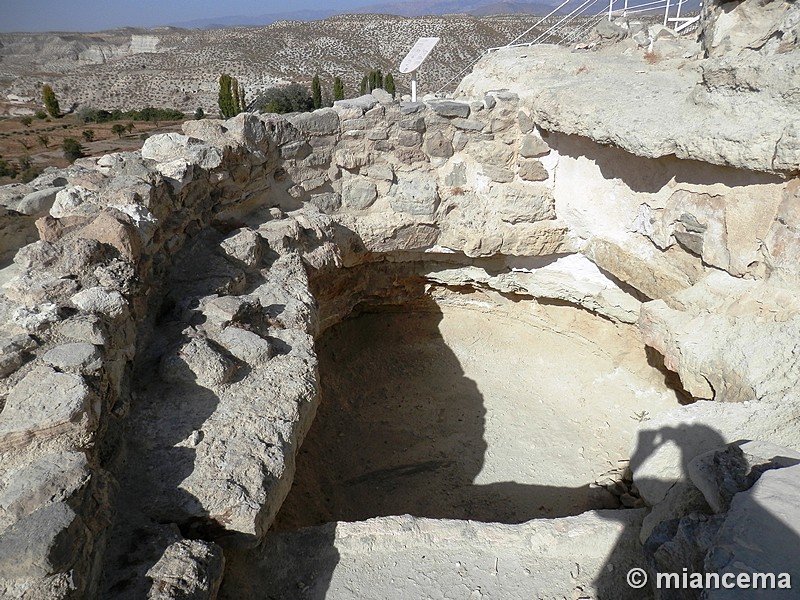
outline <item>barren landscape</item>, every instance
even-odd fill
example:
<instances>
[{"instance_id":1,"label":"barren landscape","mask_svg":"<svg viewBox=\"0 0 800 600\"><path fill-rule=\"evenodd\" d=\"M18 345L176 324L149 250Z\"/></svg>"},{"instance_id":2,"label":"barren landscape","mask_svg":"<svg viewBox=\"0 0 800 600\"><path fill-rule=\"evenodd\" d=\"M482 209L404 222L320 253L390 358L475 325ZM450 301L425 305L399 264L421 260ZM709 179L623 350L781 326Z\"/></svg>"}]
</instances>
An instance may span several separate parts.
<instances>
[{"instance_id":1,"label":"barren landscape","mask_svg":"<svg viewBox=\"0 0 800 600\"><path fill-rule=\"evenodd\" d=\"M216 115L218 76L225 71L240 80L250 97L274 84L295 81L308 85L314 75L319 75L329 93L336 75L342 78L347 96L356 96L362 75L377 68L394 73L401 93L409 92L409 77L396 72L400 62L419 36L437 36L443 39L420 73L423 92L434 91L447 83L489 47L503 45L540 20L532 15L477 17L454 15L442 17L403 17L365 14L340 16L314 22L282 21L265 27L188 30L173 28L146 30L120 30L90 34L0 34L0 101L3 97L39 98L42 83L50 83L66 108L74 104L109 109L137 109L148 106L177 108L191 114L199 106L211 116ZM25 104L0 104L0 114L22 114Z\"/></svg>"}]
</instances>

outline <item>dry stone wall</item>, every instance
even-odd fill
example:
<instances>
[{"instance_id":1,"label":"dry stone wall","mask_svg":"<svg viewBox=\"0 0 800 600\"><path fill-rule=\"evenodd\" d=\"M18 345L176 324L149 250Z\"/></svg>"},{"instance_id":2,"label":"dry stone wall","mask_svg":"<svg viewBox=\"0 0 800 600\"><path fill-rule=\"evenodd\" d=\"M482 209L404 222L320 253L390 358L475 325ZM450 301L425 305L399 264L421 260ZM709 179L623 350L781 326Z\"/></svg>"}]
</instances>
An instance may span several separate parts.
<instances>
[{"instance_id":1,"label":"dry stone wall","mask_svg":"<svg viewBox=\"0 0 800 600\"><path fill-rule=\"evenodd\" d=\"M426 283L490 288L515 296L570 303L628 327L637 322L645 344L659 351L693 397L736 402L776 415L757 431L765 440L796 447L798 333L796 183L779 164L740 162L761 172L665 157L659 149L634 154L603 146L591 129L559 131L557 118L544 119L541 100L496 87L480 68L461 99L400 103L380 91L316 111L287 117L242 114L228 121L189 121L181 134L154 135L139 152L81 159L65 171L49 171L30 184L2 189L3 251L0 354L0 589L8 598L177 597L176 574L196 570L194 597L214 598L227 556L261 542L292 483L295 454L313 417L318 396L314 338L365 299L415 298ZM667 451L658 448L650 459L670 485L686 479ZM718 425L727 437L747 433L753 410L736 410ZM639 473L643 498L653 506L666 496L647 487L644 465ZM679 418L716 419L699 403L681 409ZM137 537L148 540L140 555L125 555Z\"/></svg>"}]
</instances>

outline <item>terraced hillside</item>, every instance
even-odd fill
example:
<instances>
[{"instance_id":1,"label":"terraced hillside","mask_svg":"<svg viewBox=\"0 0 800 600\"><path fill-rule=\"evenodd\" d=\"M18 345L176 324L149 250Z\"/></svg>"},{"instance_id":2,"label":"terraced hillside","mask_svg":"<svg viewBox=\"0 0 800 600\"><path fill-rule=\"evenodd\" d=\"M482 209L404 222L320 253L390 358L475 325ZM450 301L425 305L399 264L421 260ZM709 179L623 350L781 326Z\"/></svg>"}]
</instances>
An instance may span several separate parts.
<instances>
[{"instance_id":1,"label":"terraced hillside","mask_svg":"<svg viewBox=\"0 0 800 600\"><path fill-rule=\"evenodd\" d=\"M307 82L318 73L329 90L334 76L342 76L347 92L353 95L364 72L377 68L393 71L419 36L438 36L443 39L420 74L423 91L435 90L455 76L486 48L506 43L539 20L529 15L474 17L461 15L411 18L372 14L339 16L316 22L280 21L266 27L201 30L166 28L147 30L126 29L94 34L6 34L0 36L0 94L35 99L43 82L51 82L64 108L75 104L127 109L148 105L167 106L192 111L200 105L207 111L216 109L217 76L228 71L242 82L250 94L280 82L296 81ZM410 86L406 76L395 77L401 93ZM5 107L6 112L15 110L13 104Z\"/></svg>"}]
</instances>

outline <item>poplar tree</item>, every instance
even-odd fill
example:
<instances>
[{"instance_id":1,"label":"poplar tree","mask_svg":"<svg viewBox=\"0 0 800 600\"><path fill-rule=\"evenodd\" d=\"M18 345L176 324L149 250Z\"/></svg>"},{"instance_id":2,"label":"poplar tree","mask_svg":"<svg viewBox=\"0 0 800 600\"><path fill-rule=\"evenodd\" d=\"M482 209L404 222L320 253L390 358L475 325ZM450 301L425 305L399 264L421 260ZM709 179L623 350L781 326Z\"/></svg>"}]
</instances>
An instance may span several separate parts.
<instances>
[{"instance_id":1,"label":"poplar tree","mask_svg":"<svg viewBox=\"0 0 800 600\"><path fill-rule=\"evenodd\" d=\"M60 109L57 97L56 96L50 85L46 84L42 86L42 93L45 107L50 115L55 118L60 117Z\"/></svg>"},{"instance_id":2,"label":"poplar tree","mask_svg":"<svg viewBox=\"0 0 800 600\"><path fill-rule=\"evenodd\" d=\"M394 99L396 92L396 88L394 80L392 74L388 73L385 78L385 85L384 89L391 94Z\"/></svg>"},{"instance_id":3,"label":"poplar tree","mask_svg":"<svg viewBox=\"0 0 800 600\"><path fill-rule=\"evenodd\" d=\"M315 75L312 81L312 100L314 109L322 108L322 94L319 76Z\"/></svg>"},{"instance_id":4,"label":"poplar tree","mask_svg":"<svg viewBox=\"0 0 800 600\"><path fill-rule=\"evenodd\" d=\"M233 101L232 86L232 78L227 74L223 73L220 77L219 82L219 96L218 100L220 116L226 119L233 117L236 113L236 108Z\"/></svg>"},{"instance_id":5,"label":"poplar tree","mask_svg":"<svg viewBox=\"0 0 800 600\"><path fill-rule=\"evenodd\" d=\"M240 108L241 104L239 94L239 84L236 78L231 78L232 103L233 105L233 114L230 116L234 116L240 112Z\"/></svg>"},{"instance_id":6,"label":"poplar tree","mask_svg":"<svg viewBox=\"0 0 800 600\"><path fill-rule=\"evenodd\" d=\"M344 92L343 83L340 77L336 76L334 80L333 89L333 97L334 101L339 100L344 100Z\"/></svg>"}]
</instances>

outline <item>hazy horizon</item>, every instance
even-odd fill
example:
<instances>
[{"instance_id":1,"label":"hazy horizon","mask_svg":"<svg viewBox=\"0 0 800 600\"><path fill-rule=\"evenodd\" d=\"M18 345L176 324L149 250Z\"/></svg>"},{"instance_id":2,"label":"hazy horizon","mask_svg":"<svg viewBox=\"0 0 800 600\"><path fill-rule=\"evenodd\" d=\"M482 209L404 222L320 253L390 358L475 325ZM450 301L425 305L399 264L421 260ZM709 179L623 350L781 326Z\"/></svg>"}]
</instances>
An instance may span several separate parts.
<instances>
[{"instance_id":1,"label":"hazy horizon","mask_svg":"<svg viewBox=\"0 0 800 600\"><path fill-rule=\"evenodd\" d=\"M69 2L48 0L28 0L22 3L11 0L0 0L0 32L43 32L47 31L88 32L127 27L138 27L149 28L201 19L211 19L235 16L249 17L307 10L345 11L377 3L377 0L337 0L333 2L322 0L302 0L287 6L285 2L250 0L230 0L224 3L208 0L174 0L168 3L161 0L141 0L136 3L102 0L73 0Z\"/></svg>"}]
</instances>

